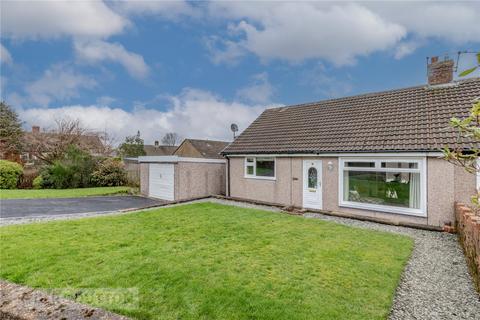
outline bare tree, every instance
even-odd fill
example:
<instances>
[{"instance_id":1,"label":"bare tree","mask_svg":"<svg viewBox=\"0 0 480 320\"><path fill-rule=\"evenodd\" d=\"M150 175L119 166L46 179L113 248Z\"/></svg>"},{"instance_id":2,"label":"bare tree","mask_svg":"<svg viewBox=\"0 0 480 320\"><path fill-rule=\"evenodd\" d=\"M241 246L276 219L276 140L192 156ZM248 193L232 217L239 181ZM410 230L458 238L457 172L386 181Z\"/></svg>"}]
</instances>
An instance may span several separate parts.
<instances>
[{"instance_id":1,"label":"bare tree","mask_svg":"<svg viewBox=\"0 0 480 320\"><path fill-rule=\"evenodd\" d=\"M180 142L180 138L178 134L174 132L169 132L171 133L166 133L162 139L162 144L165 145L171 146L175 146Z\"/></svg>"},{"instance_id":2,"label":"bare tree","mask_svg":"<svg viewBox=\"0 0 480 320\"><path fill-rule=\"evenodd\" d=\"M70 145L74 145L78 148L92 153L91 151L100 149L100 140L98 136L94 134L88 134L86 130L82 126L78 119L73 120L68 118L55 119L56 128L55 129L43 132L35 132L29 133L25 140L26 148L29 151L39 159L50 164L63 157L67 149Z\"/></svg>"},{"instance_id":3,"label":"bare tree","mask_svg":"<svg viewBox=\"0 0 480 320\"><path fill-rule=\"evenodd\" d=\"M105 131L93 133L91 135L97 136L100 142L99 148L97 153L102 156L107 157L109 157L113 155L115 150L115 145L117 140L115 136L104 130Z\"/></svg>"}]
</instances>

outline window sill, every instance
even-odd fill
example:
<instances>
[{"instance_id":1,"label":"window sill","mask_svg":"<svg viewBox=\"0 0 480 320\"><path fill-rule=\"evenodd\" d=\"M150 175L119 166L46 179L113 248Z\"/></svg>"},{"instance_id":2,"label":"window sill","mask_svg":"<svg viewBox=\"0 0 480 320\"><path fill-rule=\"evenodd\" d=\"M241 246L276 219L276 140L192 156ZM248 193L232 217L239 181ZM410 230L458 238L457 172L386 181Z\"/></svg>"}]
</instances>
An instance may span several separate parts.
<instances>
[{"instance_id":1,"label":"window sill","mask_svg":"<svg viewBox=\"0 0 480 320\"><path fill-rule=\"evenodd\" d=\"M340 202L339 206L342 207L367 210L390 213L420 217L426 218L427 216L426 212L421 209L415 209L403 208L388 206L369 204L351 202L343 201L345 202Z\"/></svg>"},{"instance_id":2,"label":"window sill","mask_svg":"<svg viewBox=\"0 0 480 320\"><path fill-rule=\"evenodd\" d=\"M244 178L249 179L260 180L264 180L275 181L276 179L276 177L270 177L254 176L244 176Z\"/></svg>"}]
</instances>

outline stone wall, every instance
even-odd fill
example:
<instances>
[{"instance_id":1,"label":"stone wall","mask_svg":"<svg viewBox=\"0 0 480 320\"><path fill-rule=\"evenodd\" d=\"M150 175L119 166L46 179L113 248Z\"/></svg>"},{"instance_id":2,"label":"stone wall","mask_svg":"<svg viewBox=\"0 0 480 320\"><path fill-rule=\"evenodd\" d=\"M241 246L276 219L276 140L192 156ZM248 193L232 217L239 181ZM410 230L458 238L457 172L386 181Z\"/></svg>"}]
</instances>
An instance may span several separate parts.
<instances>
[{"instance_id":1,"label":"stone wall","mask_svg":"<svg viewBox=\"0 0 480 320\"><path fill-rule=\"evenodd\" d=\"M111 313L101 309L77 303L66 299L51 295L42 291L0 280L0 319L11 320L41 320L54 319L99 320L128 320L129 318Z\"/></svg>"},{"instance_id":2,"label":"stone wall","mask_svg":"<svg viewBox=\"0 0 480 320\"><path fill-rule=\"evenodd\" d=\"M477 288L480 292L480 216L474 214L471 209L464 205L456 202L455 208L457 228L460 241L464 250L469 266L472 275Z\"/></svg>"}]
</instances>

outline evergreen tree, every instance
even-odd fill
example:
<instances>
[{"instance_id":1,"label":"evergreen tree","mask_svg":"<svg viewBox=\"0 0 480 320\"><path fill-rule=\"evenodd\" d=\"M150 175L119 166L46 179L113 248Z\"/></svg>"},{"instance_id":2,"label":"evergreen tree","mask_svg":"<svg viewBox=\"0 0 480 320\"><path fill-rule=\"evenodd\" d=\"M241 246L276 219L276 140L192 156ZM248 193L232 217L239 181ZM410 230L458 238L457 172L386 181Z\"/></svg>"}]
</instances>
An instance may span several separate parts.
<instances>
[{"instance_id":1,"label":"evergreen tree","mask_svg":"<svg viewBox=\"0 0 480 320\"><path fill-rule=\"evenodd\" d=\"M118 149L121 156L124 157L135 157L142 156L146 154L144 150L144 141L140 136L140 131L137 131L137 134L132 136L128 136L125 138L125 142L124 142L120 145Z\"/></svg>"},{"instance_id":2,"label":"evergreen tree","mask_svg":"<svg viewBox=\"0 0 480 320\"><path fill-rule=\"evenodd\" d=\"M23 131L21 127L21 122L19 119L18 115L12 107L2 101L0 104L0 141L2 142L1 147L3 153L19 153L22 149Z\"/></svg>"}]
</instances>

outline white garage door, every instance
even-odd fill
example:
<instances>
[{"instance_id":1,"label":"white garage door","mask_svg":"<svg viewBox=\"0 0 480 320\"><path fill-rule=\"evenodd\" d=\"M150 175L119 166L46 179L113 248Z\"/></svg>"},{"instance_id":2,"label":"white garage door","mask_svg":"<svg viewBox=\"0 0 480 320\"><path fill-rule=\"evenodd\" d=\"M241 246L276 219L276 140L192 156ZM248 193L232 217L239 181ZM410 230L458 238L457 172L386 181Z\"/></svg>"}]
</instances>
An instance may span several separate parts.
<instances>
[{"instance_id":1,"label":"white garage door","mask_svg":"<svg viewBox=\"0 0 480 320\"><path fill-rule=\"evenodd\" d=\"M174 164L150 164L149 169L149 196L165 200L174 200Z\"/></svg>"}]
</instances>

